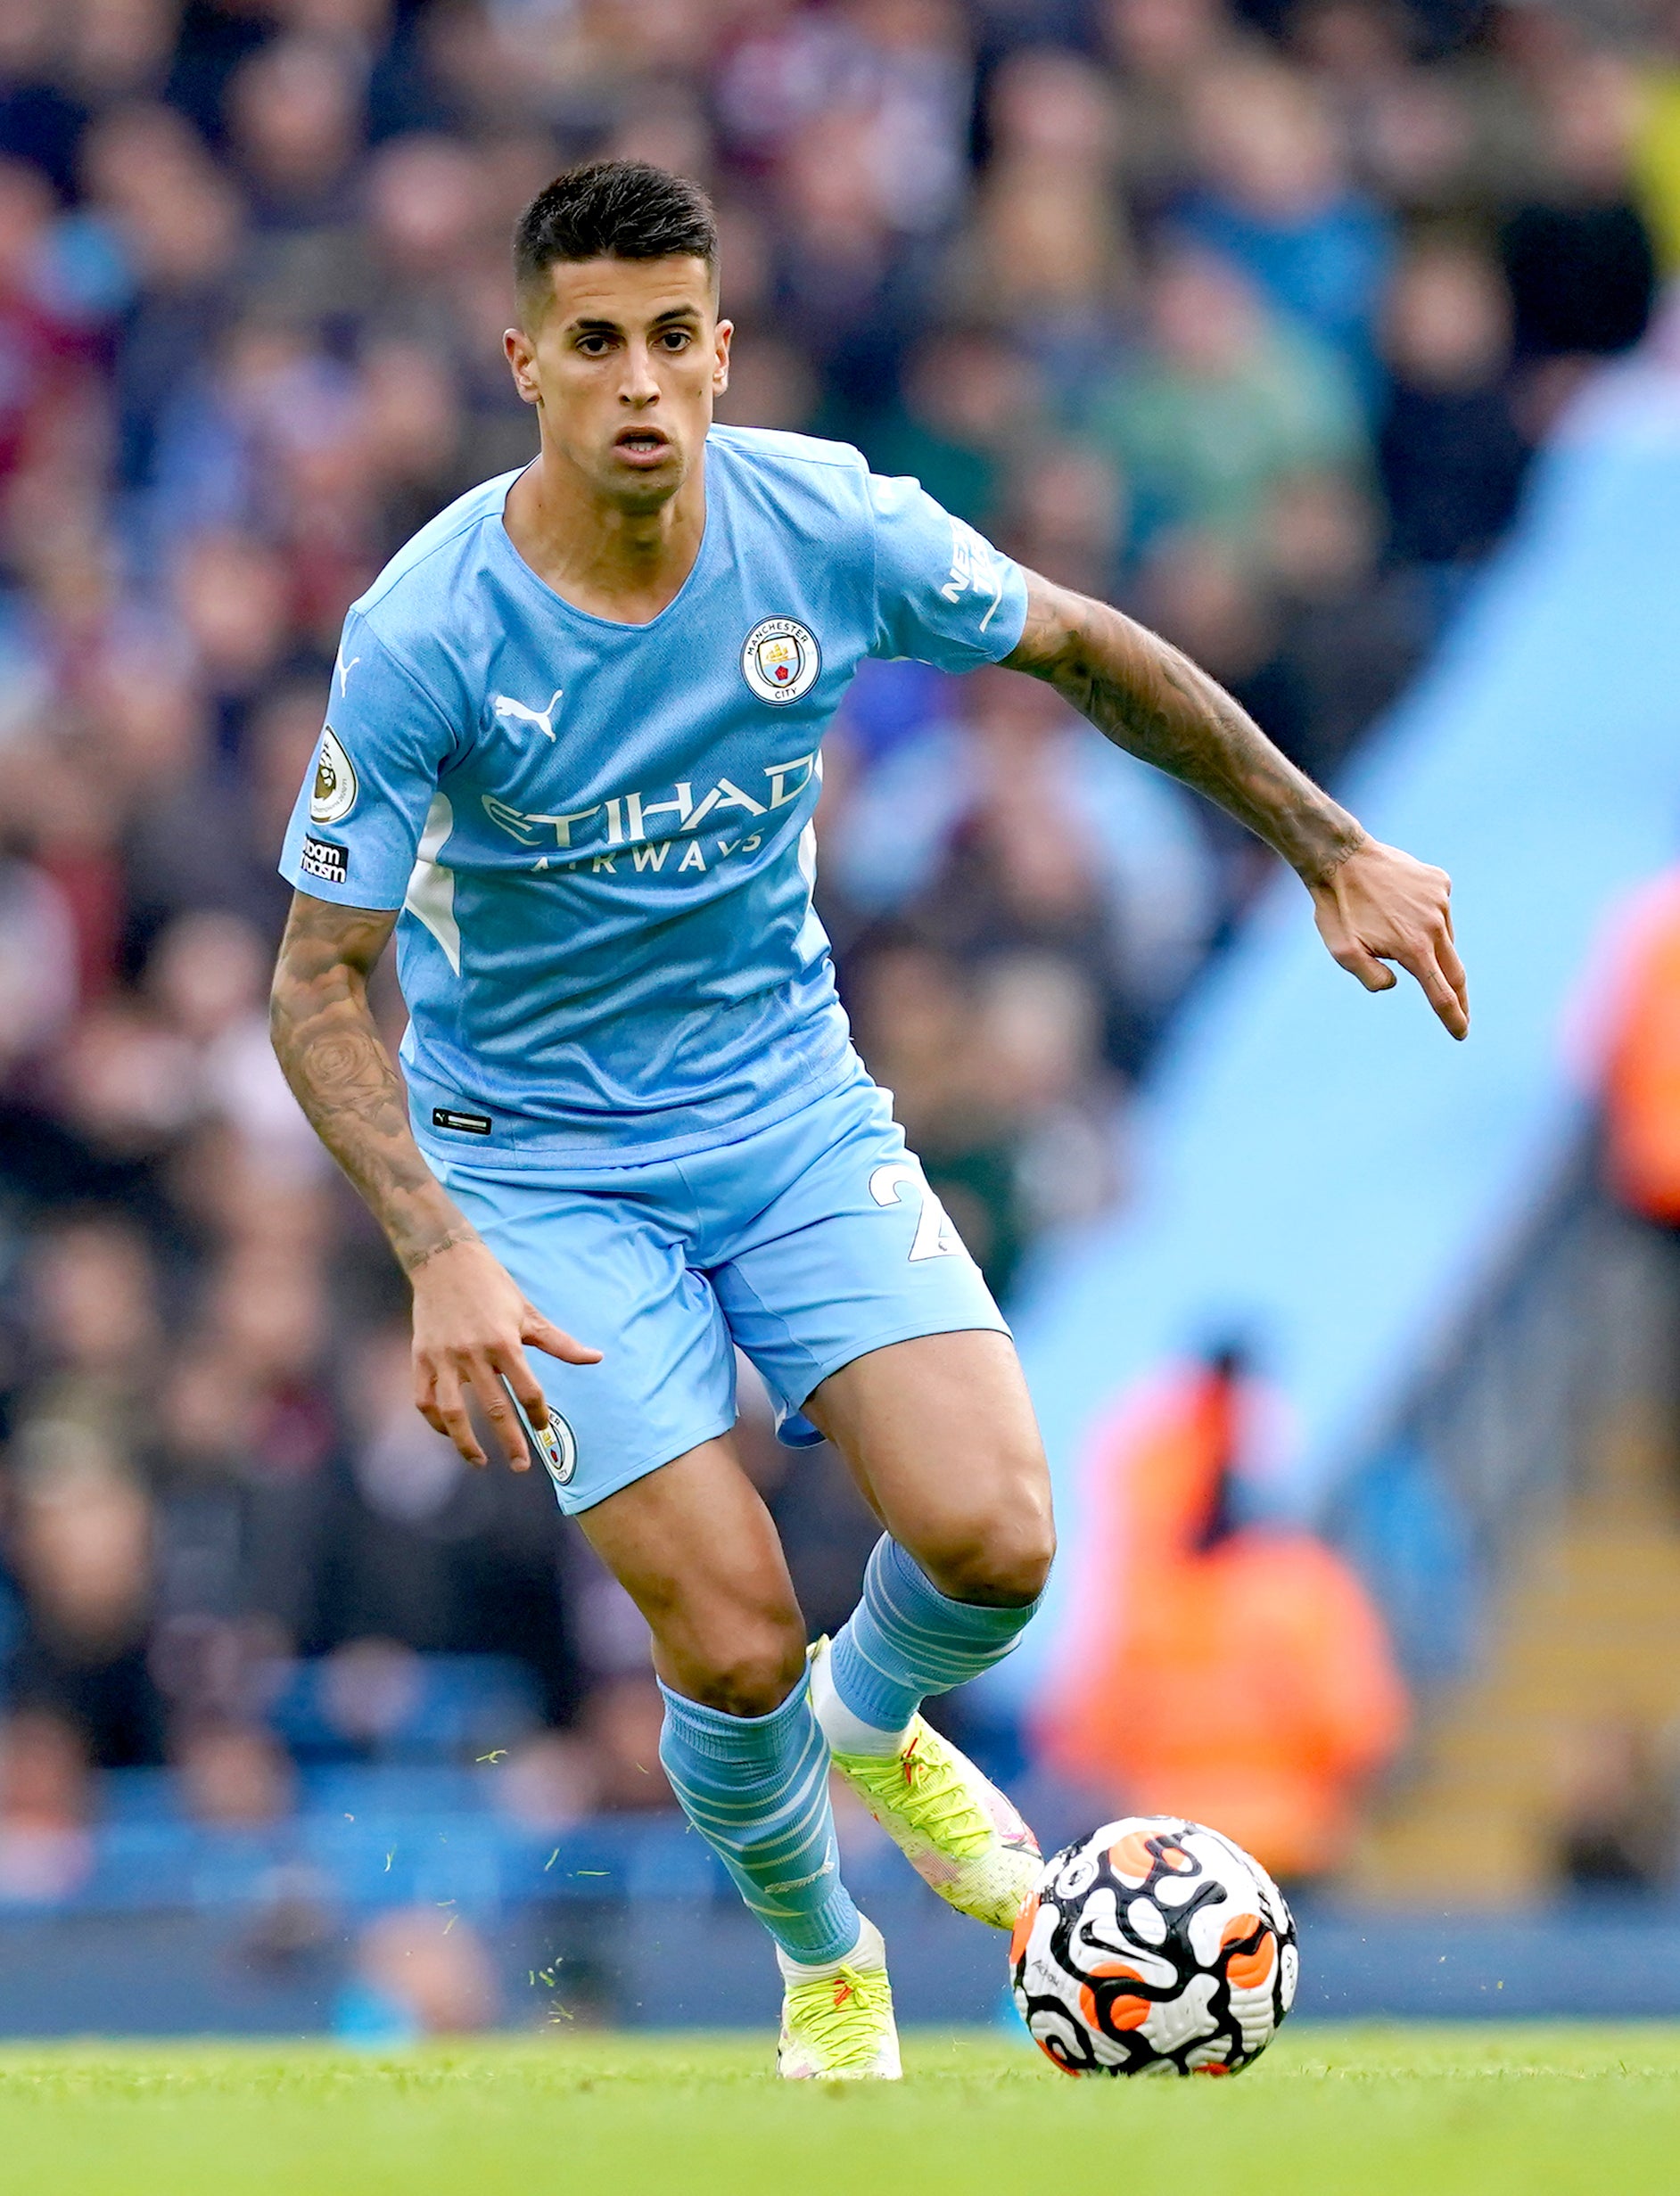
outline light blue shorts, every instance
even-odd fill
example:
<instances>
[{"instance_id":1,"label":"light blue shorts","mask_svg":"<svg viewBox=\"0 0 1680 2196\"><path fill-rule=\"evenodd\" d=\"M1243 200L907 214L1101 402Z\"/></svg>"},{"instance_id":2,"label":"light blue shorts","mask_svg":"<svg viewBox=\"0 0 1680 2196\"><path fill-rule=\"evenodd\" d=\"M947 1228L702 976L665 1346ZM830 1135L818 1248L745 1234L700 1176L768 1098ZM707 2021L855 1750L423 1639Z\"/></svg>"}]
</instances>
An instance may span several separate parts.
<instances>
[{"instance_id":1,"label":"light blue shorts","mask_svg":"<svg viewBox=\"0 0 1680 2196\"><path fill-rule=\"evenodd\" d=\"M771 1126L695 1156L622 1168L501 1172L452 1159L432 1162L453 1197L535 1306L568 1333L604 1351L600 1365L575 1368L531 1351L532 1368L561 1419L556 1493L564 1511L581 1511L735 1424L737 1345L762 1375L778 1411L780 1436L794 1446L819 1438L799 1409L823 1379L865 1353L911 1337L967 1329L1009 1330L984 1280L907 1147L885 1092L863 1074Z\"/></svg>"}]
</instances>

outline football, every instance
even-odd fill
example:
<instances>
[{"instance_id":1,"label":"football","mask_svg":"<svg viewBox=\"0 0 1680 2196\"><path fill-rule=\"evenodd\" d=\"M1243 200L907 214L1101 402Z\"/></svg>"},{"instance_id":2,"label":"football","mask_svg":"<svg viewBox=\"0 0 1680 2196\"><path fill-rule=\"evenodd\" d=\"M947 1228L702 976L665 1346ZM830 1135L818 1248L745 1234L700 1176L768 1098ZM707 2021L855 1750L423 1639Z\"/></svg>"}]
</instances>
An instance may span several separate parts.
<instances>
[{"instance_id":1,"label":"football","mask_svg":"<svg viewBox=\"0 0 1680 2196\"><path fill-rule=\"evenodd\" d=\"M1069 2075L1232 2074L1263 2052L1292 2004L1299 1966L1295 1923L1280 1889L1258 1863L1218 1832L1180 1818L1157 1815L1114 1821L1047 1859L1017 1923L1010 1947L1014 2002L1035 2043Z\"/></svg>"}]
</instances>

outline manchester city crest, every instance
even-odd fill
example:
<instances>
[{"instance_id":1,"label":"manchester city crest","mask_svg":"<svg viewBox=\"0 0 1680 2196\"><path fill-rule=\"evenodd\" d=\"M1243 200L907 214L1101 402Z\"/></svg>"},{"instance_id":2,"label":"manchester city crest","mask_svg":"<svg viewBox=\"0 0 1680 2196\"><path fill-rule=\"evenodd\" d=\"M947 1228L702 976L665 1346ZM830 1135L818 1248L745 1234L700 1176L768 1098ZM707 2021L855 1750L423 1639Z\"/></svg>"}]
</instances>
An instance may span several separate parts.
<instances>
[{"instance_id":1,"label":"manchester city crest","mask_svg":"<svg viewBox=\"0 0 1680 2196\"><path fill-rule=\"evenodd\" d=\"M742 671L750 688L758 698L772 705L795 702L810 691L820 672L820 653L815 636L803 625L792 618L778 617L762 621L748 635L742 652Z\"/></svg>"},{"instance_id":2,"label":"manchester city crest","mask_svg":"<svg viewBox=\"0 0 1680 2196\"><path fill-rule=\"evenodd\" d=\"M574 1434L567 1420L551 1406L546 1428L538 1433L537 1443L543 1463L557 1489L570 1485L577 1468L578 1451Z\"/></svg>"}]
</instances>

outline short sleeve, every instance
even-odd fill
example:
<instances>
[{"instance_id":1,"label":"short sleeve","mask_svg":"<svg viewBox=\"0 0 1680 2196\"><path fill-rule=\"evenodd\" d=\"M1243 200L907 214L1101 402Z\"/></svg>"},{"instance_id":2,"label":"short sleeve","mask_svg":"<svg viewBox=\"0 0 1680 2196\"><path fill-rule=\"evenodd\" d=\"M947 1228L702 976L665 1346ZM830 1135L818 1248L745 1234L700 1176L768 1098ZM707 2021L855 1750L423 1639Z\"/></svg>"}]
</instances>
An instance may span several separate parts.
<instances>
[{"instance_id":1,"label":"short sleeve","mask_svg":"<svg viewBox=\"0 0 1680 2196\"><path fill-rule=\"evenodd\" d=\"M1025 580L1020 568L963 521L945 511L913 480L870 475L868 483L876 550L876 638L870 653L877 657L914 659L949 671L962 671L1000 661L1016 646L1027 616Z\"/></svg>"},{"instance_id":2,"label":"short sleeve","mask_svg":"<svg viewBox=\"0 0 1680 2196\"><path fill-rule=\"evenodd\" d=\"M363 618L352 612L346 623L332 679L326 722L292 813L279 868L288 883L314 897L365 909L396 909L403 901L441 769L453 752L455 741L443 711L379 641Z\"/></svg>"}]
</instances>

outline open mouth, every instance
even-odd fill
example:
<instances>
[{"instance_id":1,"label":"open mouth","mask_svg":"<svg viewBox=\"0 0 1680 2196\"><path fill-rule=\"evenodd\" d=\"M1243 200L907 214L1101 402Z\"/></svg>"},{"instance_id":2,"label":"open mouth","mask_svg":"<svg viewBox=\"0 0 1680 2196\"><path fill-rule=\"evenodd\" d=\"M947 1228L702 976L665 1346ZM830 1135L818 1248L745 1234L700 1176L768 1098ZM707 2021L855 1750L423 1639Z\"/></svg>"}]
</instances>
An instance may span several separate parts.
<instances>
[{"instance_id":1,"label":"open mouth","mask_svg":"<svg viewBox=\"0 0 1680 2196\"><path fill-rule=\"evenodd\" d=\"M633 461L646 464L655 462L663 456L670 447L667 437L658 429L647 427L625 429L615 438L614 448L622 456Z\"/></svg>"}]
</instances>

